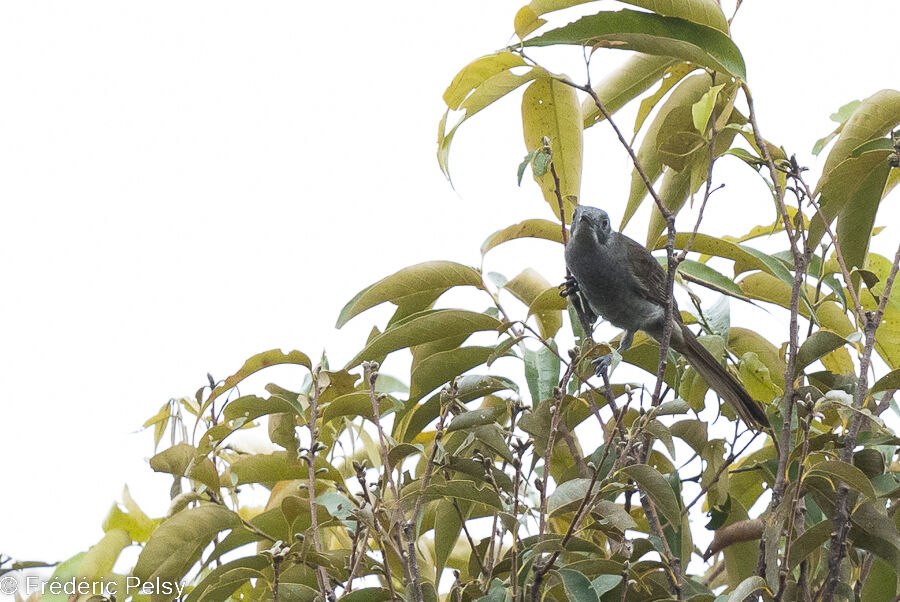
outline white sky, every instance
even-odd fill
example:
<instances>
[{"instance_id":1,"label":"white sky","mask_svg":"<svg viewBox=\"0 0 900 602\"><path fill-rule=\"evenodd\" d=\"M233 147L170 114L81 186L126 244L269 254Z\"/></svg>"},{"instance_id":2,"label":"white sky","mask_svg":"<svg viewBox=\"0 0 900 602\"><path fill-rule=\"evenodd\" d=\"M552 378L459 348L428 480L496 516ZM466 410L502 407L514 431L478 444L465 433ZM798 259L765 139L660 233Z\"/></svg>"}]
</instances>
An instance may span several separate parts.
<instances>
[{"instance_id":1,"label":"white sky","mask_svg":"<svg viewBox=\"0 0 900 602\"><path fill-rule=\"evenodd\" d=\"M450 157L456 191L444 180L435 160L435 141L444 88L462 65L508 43L519 0L462 0L455 2L219 2L9 2L0 4L0 278L0 400L3 422L0 449L6 483L0 507L0 552L21 559L64 559L100 540L102 520L127 480L134 497L154 516L166 512L170 478L150 472L151 437L134 431L170 397L193 394L210 373L222 379L256 351L299 348L314 358L326 347L334 365L342 365L389 312L372 311L334 332L338 310L361 288L403 266L435 258L478 265L480 244L487 234L524 218L552 216L529 178L519 189L514 173L525 152L519 125L519 92L462 126ZM886 87L900 88L895 35L900 12L897 2L746 1L732 32L744 55L764 134L815 167L811 144L834 127L827 116L843 104ZM631 167L604 124L586 133L584 202L606 207L618 222ZM704 231L737 234L773 218L756 175L732 165L727 188L713 196ZM531 264L554 283L564 274L560 248L517 242L488 256L488 267L512 275ZM898 211L888 206L877 223L890 226L874 243L883 253L894 250ZM549 64L580 80L584 70L578 49L549 57ZM624 55L610 51L594 58L597 74ZM297 373L283 371L265 378L289 386ZM643 241L643 211L628 232ZM629 131L633 122L633 109L617 120ZM752 217L734 217L753 198Z\"/></svg>"}]
</instances>

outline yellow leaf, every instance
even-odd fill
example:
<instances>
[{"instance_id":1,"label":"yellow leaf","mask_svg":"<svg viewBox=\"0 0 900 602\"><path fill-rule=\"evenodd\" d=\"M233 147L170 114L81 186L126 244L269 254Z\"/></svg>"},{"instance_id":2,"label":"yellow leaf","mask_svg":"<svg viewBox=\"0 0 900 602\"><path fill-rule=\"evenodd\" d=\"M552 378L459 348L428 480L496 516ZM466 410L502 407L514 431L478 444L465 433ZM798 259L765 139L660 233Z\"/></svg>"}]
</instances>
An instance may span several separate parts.
<instances>
[{"instance_id":1,"label":"yellow leaf","mask_svg":"<svg viewBox=\"0 0 900 602\"><path fill-rule=\"evenodd\" d=\"M544 137L550 140L553 164L559 179L559 192L563 201L566 222L570 222L572 212L580 197L580 187L582 163L582 127L581 108L574 89L554 78L548 72L537 76L524 93L522 104L523 132L527 150L542 147ZM553 176L549 173L541 178L535 178L555 215L560 218L559 205Z\"/></svg>"}]
</instances>

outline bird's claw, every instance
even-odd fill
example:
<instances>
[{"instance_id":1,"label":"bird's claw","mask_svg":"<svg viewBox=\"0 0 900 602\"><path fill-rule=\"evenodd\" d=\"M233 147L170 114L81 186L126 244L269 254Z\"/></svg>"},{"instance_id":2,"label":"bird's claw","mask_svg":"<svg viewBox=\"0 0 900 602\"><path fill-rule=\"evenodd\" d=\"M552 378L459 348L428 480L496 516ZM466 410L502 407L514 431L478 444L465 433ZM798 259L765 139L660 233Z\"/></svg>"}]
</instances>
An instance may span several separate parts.
<instances>
[{"instance_id":1,"label":"bird's claw","mask_svg":"<svg viewBox=\"0 0 900 602\"><path fill-rule=\"evenodd\" d=\"M606 373L612 361L612 354L610 353L592 360L591 363L594 368L594 372L598 377L602 377L604 373Z\"/></svg>"},{"instance_id":2,"label":"bird's claw","mask_svg":"<svg viewBox=\"0 0 900 602\"><path fill-rule=\"evenodd\" d=\"M571 274L566 276L564 283L559 286L563 289L559 292L561 297L567 297L575 295L580 291L579 287L577 282Z\"/></svg>"}]
</instances>

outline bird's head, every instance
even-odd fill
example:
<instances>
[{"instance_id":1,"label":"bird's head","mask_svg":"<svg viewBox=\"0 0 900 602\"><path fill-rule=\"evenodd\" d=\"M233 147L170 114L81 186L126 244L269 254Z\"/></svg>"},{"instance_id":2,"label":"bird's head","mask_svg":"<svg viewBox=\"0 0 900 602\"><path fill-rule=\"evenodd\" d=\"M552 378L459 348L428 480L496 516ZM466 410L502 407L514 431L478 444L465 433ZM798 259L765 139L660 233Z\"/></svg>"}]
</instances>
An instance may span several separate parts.
<instances>
[{"instance_id":1,"label":"bird's head","mask_svg":"<svg viewBox=\"0 0 900 602\"><path fill-rule=\"evenodd\" d=\"M605 244L612 231L608 214L604 210L594 207L579 205L574 211L571 228L571 236L574 238L589 237L594 239L600 244Z\"/></svg>"}]
</instances>

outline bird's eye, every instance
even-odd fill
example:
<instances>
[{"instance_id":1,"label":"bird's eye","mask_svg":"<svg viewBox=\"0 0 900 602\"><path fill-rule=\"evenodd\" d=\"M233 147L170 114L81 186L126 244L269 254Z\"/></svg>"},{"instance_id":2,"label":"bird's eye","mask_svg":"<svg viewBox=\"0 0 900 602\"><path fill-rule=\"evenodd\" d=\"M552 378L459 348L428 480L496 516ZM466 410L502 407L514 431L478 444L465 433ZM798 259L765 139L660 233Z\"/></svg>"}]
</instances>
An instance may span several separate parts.
<instances>
[{"instance_id":1,"label":"bird's eye","mask_svg":"<svg viewBox=\"0 0 900 602\"><path fill-rule=\"evenodd\" d=\"M606 228L610 225L609 224L608 220L604 219L603 219L601 223L602 228Z\"/></svg>"}]
</instances>

